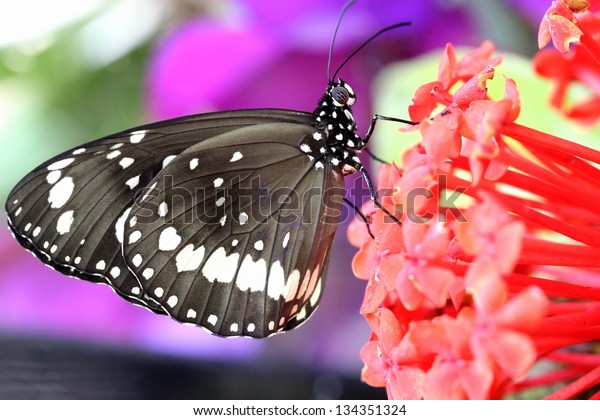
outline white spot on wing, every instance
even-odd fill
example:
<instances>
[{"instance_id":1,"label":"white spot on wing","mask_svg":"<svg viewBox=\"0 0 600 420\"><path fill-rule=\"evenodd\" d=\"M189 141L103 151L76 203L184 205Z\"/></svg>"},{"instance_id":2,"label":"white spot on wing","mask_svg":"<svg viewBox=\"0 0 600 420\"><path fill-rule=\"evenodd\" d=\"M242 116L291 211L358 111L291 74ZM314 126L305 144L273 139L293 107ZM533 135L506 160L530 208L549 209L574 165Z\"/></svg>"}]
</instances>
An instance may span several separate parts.
<instances>
[{"instance_id":1,"label":"white spot on wing","mask_svg":"<svg viewBox=\"0 0 600 420\"><path fill-rule=\"evenodd\" d=\"M244 225L248 220L248 216L245 212L241 212L239 216L239 221L241 225Z\"/></svg>"},{"instance_id":2,"label":"white spot on wing","mask_svg":"<svg viewBox=\"0 0 600 420\"><path fill-rule=\"evenodd\" d=\"M271 330L273 330L275 327L275 322L272 320L271 320L268 325L268 329Z\"/></svg>"},{"instance_id":3,"label":"white spot on wing","mask_svg":"<svg viewBox=\"0 0 600 420\"><path fill-rule=\"evenodd\" d=\"M216 281L223 283L230 283L234 278L237 268L239 260L239 253L232 253L231 255L227 256L224 248L222 247L212 253L202 269L202 273L210 283Z\"/></svg>"},{"instance_id":4,"label":"white spot on wing","mask_svg":"<svg viewBox=\"0 0 600 420\"><path fill-rule=\"evenodd\" d=\"M145 136L147 131L145 130L140 130L138 131L132 132L130 138L130 142L134 144L139 143Z\"/></svg>"},{"instance_id":5,"label":"white spot on wing","mask_svg":"<svg viewBox=\"0 0 600 420\"><path fill-rule=\"evenodd\" d=\"M132 191L138 184L139 186L140 175L133 177L126 181L126 186L127 184Z\"/></svg>"},{"instance_id":6,"label":"white spot on wing","mask_svg":"<svg viewBox=\"0 0 600 420\"><path fill-rule=\"evenodd\" d=\"M290 238L290 232L287 232L283 240L283 243L282 243L284 250L287 246Z\"/></svg>"},{"instance_id":7,"label":"white spot on wing","mask_svg":"<svg viewBox=\"0 0 600 420\"><path fill-rule=\"evenodd\" d=\"M104 270L106 268L106 264L104 260L99 260L101 261L98 261L95 267L99 270Z\"/></svg>"},{"instance_id":8,"label":"white spot on wing","mask_svg":"<svg viewBox=\"0 0 600 420\"><path fill-rule=\"evenodd\" d=\"M75 150L71 153L74 155L78 155L83 153L87 150L84 148L80 148Z\"/></svg>"},{"instance_id":9,"label":"white spot on wing","mask_svg":"<svg viewBox=\"0 0 600 420\"><path fill-rule=\"evenodd\" d=\"M75 159L73 158L68 158L55 162L47 167L48 170L51 171L62 169L66 167L72 163Z\"/></svg>"},{"instance_id":10,"label":"white spot on wing","mask_svg":"<svg viewBox=\"0 0 600 420\"><path fill-rule=\"evenodd\" d=\"M323 169L324 167L323 163L321 161L317 161L319 162L316 162L315 167L317 169Z\"/></svg>"},{"instance_id":11,"label":"white spot on wing","mask_svg":"<svg viewBox=\"0 0 600 420\"><path fill-rule=\"evenodd\" d=\"M51 208L59 208L63 206L70 198L72 194L74 189L74 185L72 177L65 177L56 183L51 189L49 193L48 200L50 204Z\"/></svg>"},{"instance_id":12,"label":"white spot on wing","mask_svg":"<svg viewBox=\"0 0 600 420\"><path fill-rule=\"evenodd\" d=\"M72 224L74 220L73 216L74 212L72 209L61 214L62 215L58 218L56 227L57 231L60 235L62 235L69 232Z\"/></svg>"},{"instance_id":13,"label":"white spot on wing","mask_svg":"<svg viewBox=\"0 0 600 420\"><path fill-rule=\"evenodd\" d=\"M110 160L115 158L121 155L121 151L116 150L109 152L106 156L106 158Z\"/></svg>"},{"instance_id":14,"label":"white spot on wing","mask_svg":"<svg viewBox=\"0 0 600 420\"><path fill-rule=\"evenodd\" d=\"M135 160L132 158L128 157L124 157L119 161L119 165L124 169L128 168L131 164L133 164Z\"/></svg>"},{"instance_id":15,"label":"white spot on wing","mask_svg":"<svg viewBox=\"0 0 600 420\"><path fill-rule=\"evenodd\" d=\"M223 226L224 226L227 218L227 216L225 215L221 217L220 221L220 225Z\"/></svg>"},{"instance_id":16,"label":"white spot on wing","mask_svg":"<svg viewBox=\"0 0 600 420\"><path fill-rule=\"evenodd\" d=\"M307 305L303 306L296 316L296 321L301 321L305 318L307 314L306 310L306 306Z\"/></svg>"},{"instance_id":17,"label":"white spot on wing","mask_svg":"<svg viewBox=\"0 0 600 420\"><path fill-rule=\"evenodd\" d=\"M278 300L284 294L285 282L285 277L283 267L279 261L275 261L272 265L270 271L268 280L267 293L272 299Z\"/></svg>"},{"instance_id":18,"label":"white spot on wing","mask_svg":"<svg viewBox=\"0 0 600 420\"><path fill-rule=\"evenodd\" d=\"M247 325L247 331L250 332L254 332L255 330L255 324L251 323Z\"/></svg>"},{"instance_id":19,"label":"white spot on wing","mask_svg":"<svg viewBox=\"0 0 600 420\"><path fill-rule=\"evenodd\" d=\"M141 231L137 230L130 234L128 243L131 244L137 242L142 236Z\"/></svg>"},{"instance_id":20,"label":"white spot on wing","mask_svg":"<svg viewBox=\"0 0 600 420\"><path fill-rule=\"evenodd\" d=\"M242 291L261 291L265 290L267 271L266 263L264 259L258 259L255 263L252 259L250 255L246 255L239 269L236 282L236 286Z\"/></svg>"},{"instance_id":21,"label":"white spot on wing","mask_svg":"<svg viewBox=\"0 0 600 420\"><path fill-rule=\"evenodd\" d=\"M120 274L120 268L116 266L112 268L111 267L110 274L113 278L117 278Z\"/></svg>"},{"instance_id":22,"label":"white spot on wing","mask_svg":"<svg viewBox=\"0 0 600 420\"><path fill-rule=\"evenodd\" d=\"M190 160L189 166L191 170L193 170L197 167L199 162L198 158L194 158Z\"/></svg>"},{"instance_id":23,"label":"white spot on wing","mask_svg":"<svg viewBox=\"0 0 600 420\"><path fill-rule=\"evenodd\" d=\"M169 155L163 160L162 164L162 168L165 168L174 158L175 160L176 155Z\"/></svg>"},{"instance_id":24,"label":"white spot on wing","mask_svg":"<svg viewBox=\"0 0 600 420\"><path fill-rule=\"evenodd\" d=\"M223 183L223 178L216 178L213 182L214 187L216 188L220 187Z\"/></svg>"},{"instance_id":25,"label":"white spot on wing","mask_svg":"<svg viewBox=\"0 0 600 420\"><path fill-rule=\"evenodd\" d=\"M322 139L322 134L320 132L316 132L313 134L313 138L318 141Z\"/></svg>"},{"instance_id":26,"label":"white spot on wing","mask_svg":"<svg viewBox=\"0 0 600 420\"><path fill-rule=\"evenodd\" d=\"M118 219L115 224L115 235L119 243L123 243L124 229L124 225L127 218L128 217L132 207L128 207Z\"/></svg>"},{"instance_id":27,"label":"white spot on wing","mask_svg":"<svg viewBox=\"0 0 600 420\"><path fill-rule=\"evenodd\" d=\"M192 319L196 318L197 314L197 312L193 309L189 309L186 314L187 318Z\"/></svg>"},{"instance_id":28,"label":"white spot on wing","mask_svg":"<svg viewBox=\"0 0 600 420\"><path fill-rule=\"evenodd\" d=\"M153 275L154 273L154 269L149 267L143 270L142 275L146 280L150 279Z\"/></svg>"},{"instance_id":29,"label":"white spot on wing","mask_svg":"<svg viewBox=\"0 0 600 420\"><path fill-rule=\"evenodd\" d=\"M168 211L168 206L166 202L163 202L159 205L158 210L158 214L160 217L164 217L167 215Z\"/></svg>"},{"instance_id":30,"label":"white spot on wing","mask_svg":"<svg viewBox=\"0 0 600 420\"><path fill-rule=\"evenodd\" d=\"M243 154L238 151L236 151L233 155L231 159L230 158L230 162L234 162L238 161L243 158Z\"/></svg>"},{"instance_id":31,"label":"white spot on wing","mask_svg":"<svg viewBox=\"0 0 600 420\"><path fill-rule=\"evenodd\" d=\"M20 207L16 210L15 215L16 216L17 216L21 213L22 209L22 207Z\"/></svg>"},{"instance_id":32,"label":"white spot on wing","mask_svg":"<svg viewBox=\"0 0 600 420\"><path fill-rule=\"evenodd\" d=\"M157 287L154 291L155 296L159 298L161 298L164 294L164 289L161 287Z\"/></svg>"},{"instance_id":33,"label":"white spot on wing","mask_svg":"<svg viewBox=\"0 0 600 420\"><path fill-rule=\"evenodd\" d=\"M233 332L237 332L239 328L238 324L236 323L232 323L230 326L230 331Z\"/></svg>"},{"instance_id":34,"label":"white spot on wing","mask_svg":"<svg viewBox=\"0 0 600 420\"><path fill-rule=\"evenodd\" d=\"M181 237L177 233L176 229L173 227L166 227L161 233L159 237L159 250L166 251L171 251L177 248L181 241Z\"/></svg>"},{"instance_id":35,"label":"white spot on wing","mask_svg":"<svg viewBox=\"0 0 600 420\"><path fill-rule=\"evenodd\" d=\"M188 244L177 254L176 259L176 264L178 272L191 271L197 270L200 266L204 258L205 250L204 246L200 246L199 248L195 249L193 244Z\"/></svg>"},{"instance_id":36,"label":"white spot on wing","mask_svg":"<svg viewBox=\"0 0 600 420\"><path fill-rule=\"evenodd\" d=\"M311 151L311 149L309 145L304 143L300 145L300 150L305 153L310 153Z\"/></svg>"},{"instance_id":37,"label":"white spot on wing","mask_svg":"<svg viewBox=\"0 0 600 420\"><path fill-rule=\"evenodd\" d=\"M144 192L146 193L142 196L141 201L145 200L156 186L157 184L157 182L155 182Z\"/></svg>"},{"instance_id":38,"label":"white spot on wing","mask_svg":"<svg viewBox=\"0 0 600 420\"><path fill-rule=\"evenodd\" d=\"M207 322L212 325L215 326L218 320L218 317L216 315L212 314L207 318Z\"/></svg>"},{"instance_id":39,"label":"white spot on wing","mask_svg":"<svg viewBox=\"0 0 600 420\"><path fill-rule=\"evenodd\" d=\"M178 297L174 295L173 295L169 297L167 301L167 305L168 305L172 308L176 306L178 302Z\"/></svg>"},{"instance_id":40,"label":"white spot on wing","mask_svg":"<svg viewBox=\"0 0 600 420\"><path fill-rule=\"evenodd\" d=\"M32 225L31 223L27 223L25 227L24 228L25 232L29 231Z\"/></svg>"},{"instance_id":41,"label":"white spot on wing","mask_svg":"<svg viewBox=\"0 0 600 420\"><path fill-rule=\"evenodd\" d=\"M292 301L296 295L298 288L300 277L300 273L298 269L295 269L290 275L284 289L284 294L286 302Z\"/></svg>"},{"instance_id":42,"label":"white spot on wing","mask_svg":"<svg viewBox=\"0 0 600 420\"><path fill-rule=\"evenodd\" d=\"M310 298L310 303L313 308L318 302L320 297L322 287L321 278L318 279L318 280L314 291Z\"/></svg>"},{"instance_id":43,"label":"white spot on wing","mask_svg":"<svg viewBox=\"0 0 600 420\"><path fill-rule=\"evenodd\" d=\"M218 207L222 206L225 202L225 197L222 197L218 198L216 202L216 206Z\"/></svg>"},{"instance_id":44,"label":"white spot on wing","mask_svg":"<svg viewBox=\"0 0 600 420\"><path fill-rule=\"evenodd\" d=\"M53 184L57 182L60 178L61 174L61 171L59 170L56 170L49 172L47 176L46 175L46 180L49 184Z\"/></svg>"},{"instance_id":45,"label":"white spot on wing","mask_svg":"<svg viewBox=\"0 0 600 420\"><path fill-rule=\"evenodd\" d=\"M41 227L39 226L37 226L33 231L32 233L33 237L37 237L41 231Z\"/></svg>"},{"instance_id":46,"label":"white spot on wing","mask_svg":"<svg viewBox=\"0 0 600 420\"><path fill-rule=\"evenodd\" d=\"M141 254L135 254L132 259L132 263L137 267L138 267L142 264L143 260Z\"/></svg>"},{"instance_id":47,"label":"white spot on wing","mask_svg":"<svg viewBox=\"0 0 600 420\"><path fill-rule=\"evenodd\" d=\"M262 251L264 248L264 242L261 240L259 240L255 242L254 247L257 251Z\"/></svg>"}]
</instances>

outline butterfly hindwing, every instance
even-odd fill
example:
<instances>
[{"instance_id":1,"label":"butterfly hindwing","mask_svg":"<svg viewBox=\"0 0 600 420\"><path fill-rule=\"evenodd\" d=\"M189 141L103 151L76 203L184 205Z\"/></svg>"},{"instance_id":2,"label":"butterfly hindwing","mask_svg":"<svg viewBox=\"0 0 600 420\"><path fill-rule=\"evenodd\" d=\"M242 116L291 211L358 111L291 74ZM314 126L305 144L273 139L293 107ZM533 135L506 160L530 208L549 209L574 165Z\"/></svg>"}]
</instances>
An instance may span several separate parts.
<instances>
[{"instance_id":1,"label":"butterfly hindwing","mask_svg":"<svg viewBox=\"0 0 600 420\"><path fill-rule=\"evenodd\" d=\"M299 112L272 110L251 110L253 111L204 114L155 123L129 130L88 143L64 153L41 165L26 176L11 192L6 203L9 225L20 243L49 265L65 274L96 282L108 283L120 294L129 300L143 304L158 312L163 312L160 306L146 298L136 279L130 272L121 255L121 244L126 221L135 198L143 193L157 173L178 154L197 143L241 127L278 121L307 122L311 115Z\"/></svg>"},{"instance_id":2,"label":"butterfly hindwing","mask_svg":"<svg viewBox=\"0 0 600 420\"><path fill-rule=\"evenodd\" d=\"M316 129L306 124L282 122L242 127L195 144L175 157L151 182L145 194L135 202L125 224L123 250L125 260L138 279L141 287L172 316L181 321L198 324L219 335L264 337L286 328L291 323L297 326L310 315L318 302L323 284L323 274L344 192L343 178L340 170L328 164L315 167L315 161L300 149L301 144L313 138Z\"/></svg>"}]
</instances>

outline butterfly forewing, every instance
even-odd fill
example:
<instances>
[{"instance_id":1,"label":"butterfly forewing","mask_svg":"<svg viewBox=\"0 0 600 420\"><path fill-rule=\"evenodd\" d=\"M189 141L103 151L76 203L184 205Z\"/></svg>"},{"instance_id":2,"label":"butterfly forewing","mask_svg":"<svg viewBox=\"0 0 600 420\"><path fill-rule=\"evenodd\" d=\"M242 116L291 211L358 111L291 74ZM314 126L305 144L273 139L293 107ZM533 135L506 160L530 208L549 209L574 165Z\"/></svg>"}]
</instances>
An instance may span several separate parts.
<instances>
[{"instance_id":1,"label":"butterfly forewing","mask_svg":"<svg viewBox=\"0 0 600 420\"><path fill-rule=\"evenodd\" d=\"M329 165L316 167L314 161L299 146L315 136L315 128L305 124L283 122L243 127L196 144L178 155L155 177L145 195L136 201L125 225L123 254L127 263L138 279L142 288L171 315L181 321L198 324L219 335L264 337L302 322L309 316L319 300L327 258L344 192L343 178L340 170Z\"/></svg>"},{"instance_id":2,"label":"butterfly forewing","mask_svg":"<svg viewBox=\"0 0 600 420\"><path fill-rule=\"evenodd\" d=\"M21 244L33 252L44 262L65 274L96 282L106 282L127 299L139 302L158 312L163 311L154 301L146 298L136 279L130 272L121 255L121 245L125 223L136 196L142 195L157 173L174 157L193 145L218 135L241 127L278 121L289 121L307 124L311 114L290 111L270 110L251 110L253 111L204 114L150 124L100 139L70 150L41 165L25 177L11 192L6 203L9 225Z\"/></svg>"}]
</instances>

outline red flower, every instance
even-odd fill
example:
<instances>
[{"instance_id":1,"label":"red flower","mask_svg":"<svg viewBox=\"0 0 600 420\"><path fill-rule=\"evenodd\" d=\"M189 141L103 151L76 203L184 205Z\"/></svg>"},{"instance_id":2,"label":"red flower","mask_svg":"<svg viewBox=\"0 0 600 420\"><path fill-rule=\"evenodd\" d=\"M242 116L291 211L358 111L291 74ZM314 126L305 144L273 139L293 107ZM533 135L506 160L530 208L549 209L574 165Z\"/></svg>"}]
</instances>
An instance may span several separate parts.
<instances>
[{"instance_id":1,"label":"red flower","mask_svg":"<svg viewBox=\"0 0 600 420\"><path fill-rule=\"evenodd\" d=\"M534 60L535 69L541 75L550 79L554 82L554 91L551 98L552 105L564 111L567 116L588 123L593 123L600 114L600 48L598 44L600 40L600 17L596 14L591 13L575 14L586 9L585 5L577 2L562 0L557 0L552 3L541 24L538 42L541 49L551 41L557 50L545 50L538 53ZM569 89L574 82L581 83L589 89L589 96L573 104L568 104L567 100ZM591 10L597 9L598 5L592 5Z\"/></svg>"},{"instance_id":2,"label":"red flower","mask_svg":"<svg viewBox=\"0 0 600 420\"><path fill-rule=\"evenodd\" d=\"M372 336L361 352L364 381L374 386L385 386L390 398L500 398L511 392L585 375L550 398L571 397L600 382L600 369L594 369L589 359L600 362L587 343L600 338L600 215L600 152L517 124L521 101L515 82L506 78L504 98L494 101L487 96L487 86L500 59L492 57L493 45L486 43L465 58L457 61L452 46L446 48L436 80L417 89L409 111L412 118L423 121L417 126L423 141L402 156L402 170L393 165L380 168L379 187L392 191L382 203L402 219L402 226L387 219L381 211L368 203L363 210L372 217L373 240L359 221L353 222L348 231L351 242L360 249L353 262L354 273L368 281L361 311L371 326ZM568 366L535 379L526 377L535 363L543 359L558 361ZM553 14L564 11L565 4L555 2Z\"/></svg>"},{"instance_id":3,"label":"red flower","mask_svg":"<svg viewBox=\"0 0 600 420\"><path fill-rule=\"evenodd\" d=\"M438 69L438 80L424 85L417 89L413 98L413 103L409 108L409 114L412 120L419 121L426 119L441 104L445 106L453 105L458 107L466 105L472 100L485 97L485 80L493 75L493 67L501 62L501 57L492 57L495 47L487 40L479 48L474 50L458 61L453 46L448 43ZM454 95L449 92L458 82L464 82L470 79L478 73L482 73L477 78L467 83Z\"/></svg>"},{"instance_id":4,"label":"red flower","mask_svg":"<svg viewBox=\"0 0 600 420\"><path fill-rule=\"evenodd\" d=\"M538 36L538 45L540 49L544 47L551 41L557 50L563 53L569 52L570 43L579 41L583 33L578 27L575 13L581 10L580 5L574 11L566 0L555 0L546 13L540 25Z\"/></svg>"}]
</instances>

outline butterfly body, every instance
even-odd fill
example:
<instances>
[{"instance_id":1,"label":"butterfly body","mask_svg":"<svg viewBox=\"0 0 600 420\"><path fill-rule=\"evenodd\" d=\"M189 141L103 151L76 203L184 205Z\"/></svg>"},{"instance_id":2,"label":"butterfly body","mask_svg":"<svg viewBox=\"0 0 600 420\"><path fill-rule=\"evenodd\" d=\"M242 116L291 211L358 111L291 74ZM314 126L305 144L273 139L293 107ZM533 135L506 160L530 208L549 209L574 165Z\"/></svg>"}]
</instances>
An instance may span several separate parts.
<instances>
[{"instance_id":1,"label":"butterfly body","mask_svg":"<svg viewBox=\"0 0 600 420\"><path fill-rule=\"evenodd\" d=\"M218 335L263 337L301 325L312 313L320 301L330 248L344 196L344 176L363 168L356 154L365 145L357 133L351 109L355 97L351 87L341 80L330 83L314 113L272 109L260 109L203 114L150 124L96 140L66 152L37 167L12 190L6 204L9 225L19 242L50 266L67 275L110 285L123 297L159 313L166 313L180 321L199 325Z\"/></svg>"}]
</instances>

